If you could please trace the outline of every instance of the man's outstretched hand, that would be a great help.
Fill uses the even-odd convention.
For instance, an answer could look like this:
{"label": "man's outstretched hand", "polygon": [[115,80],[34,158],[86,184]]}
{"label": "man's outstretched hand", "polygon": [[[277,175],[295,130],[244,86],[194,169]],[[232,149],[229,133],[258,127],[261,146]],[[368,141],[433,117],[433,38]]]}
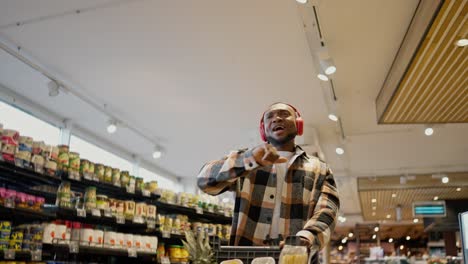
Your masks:
{"label": "man's outstretched hand", "polygon": [[270,144],[266,143],[264,143],[254,148],[252,153],[255,160],[258,164],[262,166],[266,166],[271,165],[277,163],[284,163],[288,161],[285,157],[280,157],[278,153],[276,148]]}

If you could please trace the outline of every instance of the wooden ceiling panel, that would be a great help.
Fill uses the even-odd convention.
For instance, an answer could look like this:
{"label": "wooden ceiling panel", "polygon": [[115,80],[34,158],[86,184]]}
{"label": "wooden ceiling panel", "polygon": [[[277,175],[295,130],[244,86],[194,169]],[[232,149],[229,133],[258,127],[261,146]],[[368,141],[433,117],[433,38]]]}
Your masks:
{"label": "wooden ceiling panel", "polygon": [[[443,1],[434,19],[411,60],[408,59],[408,66],[397,86],[389,88],[387,79],[377,100],[377,107],[379,119],[379,123],[387,124],[430,123],[455,123],[468,122],[468,75],[467,71],[468,65],[467,47],[460,47],[454,44],[461,38],[467,38],[468,32],[468,0]],[[391,73],[395,65],[393,65],[388,76],[395,78]],[[390,90],[393,89],[392,96],[388,96],[389,92],[383,90]],[[409,38],[405,37],[402,48],[409,44],[404,43]],[[386,98],[382,98],[381,94],[387,94]],[[400,65],[405,63],[399,60]]]}

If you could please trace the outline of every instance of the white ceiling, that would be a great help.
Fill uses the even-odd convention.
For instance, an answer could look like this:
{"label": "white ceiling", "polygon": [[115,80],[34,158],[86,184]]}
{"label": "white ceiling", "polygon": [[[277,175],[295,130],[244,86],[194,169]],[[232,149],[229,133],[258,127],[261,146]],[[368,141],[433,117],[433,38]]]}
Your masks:
{"label": "white ceiling", "polygon": [[[160,142],[167,151],[162,159],[155,161],[150,158],[153,146],[147,141],[125,128],[110,136],[104,131],[107,117],[68,93],[52,99],[47,94],[47,79],[2,51],[0,55],[0,83],[53,113],[58,119],[67,118],[74,121],[82,134],[93,135],[95,140],[132,154],[175,176],[193,180],[203,163],[222,156],[232,149],[250,146],[258,141],[256,129],[261,112],[272,102],[286,101],[300,109],[308,127],[317,128],[321,146],[338,179],[342,195],[344,214],[360,214],[355,177],[423,172],[468,170],[468,128],[467,124],[447,125],[437,128],[433,137],[424,137],[421,126],[377,126],[374,102],[407,28],[418,1],[412,0],[318,1],[318,12],[325,42],[338,68],[334,81],[338,101],[337,105],[347,140],[341,143],[337,125],[327,119],[327,109],[321,86],[317,78],[296,2],[292,0],[249,0],[221,1],[207,0],[189,1],[185,0],[157,1],[144,0],[124,1],[73,1],[51,0],[36,1],[0,0],[0,38],[21,47],[21,53],[36,62],[64,83],[101,105],[105,104],[118,117]],[[338,144],[344,144],[345,155],[338,157],[333,151]],[[15,26],[18,21],[26,21],[23,25]]]}

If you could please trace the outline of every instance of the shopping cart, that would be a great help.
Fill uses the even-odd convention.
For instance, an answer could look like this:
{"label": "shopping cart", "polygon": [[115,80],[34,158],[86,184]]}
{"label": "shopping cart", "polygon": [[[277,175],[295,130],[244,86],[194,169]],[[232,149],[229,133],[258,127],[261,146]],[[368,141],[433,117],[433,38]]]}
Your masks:
{"label": "shopping cart", "polygon": [[261,257],[271,257],[275,259],[276,263],[278,263],[281,251],[279,246],[225,246],[221,245],[221,241],[217,238],[212,238],[212,244],[214,253],[217,263],[219,263],[225,260],[234,259],[238,259],[242,260],[244,264],[250,264],[254,258]]}

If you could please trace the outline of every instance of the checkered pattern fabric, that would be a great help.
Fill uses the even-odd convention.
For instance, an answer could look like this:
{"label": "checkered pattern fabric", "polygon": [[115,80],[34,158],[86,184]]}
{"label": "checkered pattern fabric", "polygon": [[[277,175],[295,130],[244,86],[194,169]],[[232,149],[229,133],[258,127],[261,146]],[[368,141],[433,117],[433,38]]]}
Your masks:
{"label": "checkered pattern fabric", "polygon": [[[232,152],[223,159],[209,162],[202,168],[198,176],[198,185],[200,189],[209,194],[216,195],[229,190],[236,192],[236,196],[230,244],[242,246],[263,245],[268,245],[276,192],[276,174],[274,166],[259,166],[252,155],[252,150],[246,149]],[[339,200],[336,185],[332,174],[328,166],[315,157],[308,156],[298,145],[288,169],[283,186],[281,201],[281,207],[279,223],[279,234],[284,238],[290,235],[298,235],[309,239],[316,248],[320,249],[328,243],[336,222],[336,218],[339,207]]]}

